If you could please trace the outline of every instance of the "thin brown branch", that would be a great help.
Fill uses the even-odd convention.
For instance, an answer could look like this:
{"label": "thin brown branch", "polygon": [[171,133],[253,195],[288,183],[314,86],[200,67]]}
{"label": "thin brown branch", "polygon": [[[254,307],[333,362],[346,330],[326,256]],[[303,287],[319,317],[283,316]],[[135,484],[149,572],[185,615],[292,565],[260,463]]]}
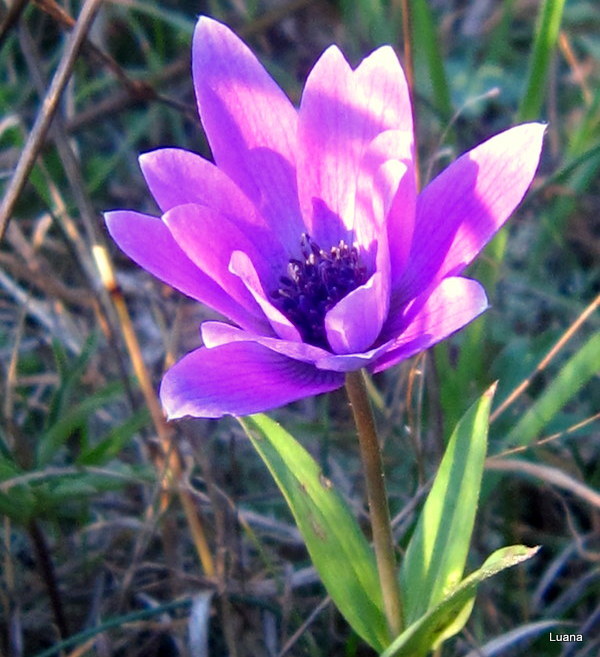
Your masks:
{"label": "thin brown branch", "polygon": [[523,460],[513,459],[507,459],[491,457],[486,460],[485,467],[489,470],[509,472],[520,474],[542,480],[549,484],[570,492],[582,500],[600,510],[600,493],[557,468]]}
{"label": "thin brown branch", "polygon": [[153,387],[151,379],[142,355],[141,349],[121,290],[117,283],[112,265],[104,248],[96,244],[94,248],[94,255],[102,281],[113,302],[118,315],[123,336],[134,370],[158,435],[165,461],[165,474],[162,485],[168,488],[170,484],[174,484],[186,517],[192,538],[199,558],[206,575],[213,578],[215,572],[215,567],[204,529],[192,496],[183,481],[183,466],[179,452],[172,442],[174,430],[167,422]]}
{"label": "thin brown branch", "polygon": [[52,275],[50,268],[43,263],[38,263],[33,267],[28,263],[23,263],[17,256],[4,252],[0,252],[0,266],[4,268],[14,276],[24,280],[50,296],[81,308],[92,308],[94,304],[87,289],[71,288]]}
{"label": "thin brown branch", "polygon": [[0,48],[1,48],[10,31],[19,20],[29,1],[30,0],[14,0],[9,5],[6,13],[0,25]]}
{"label": "thin brown branch", "polygon": [[101,4],[101,0],[86,0],[73,31],[68,41],[58,67],[43,102],[42,106],[22,152],[11,180],[0,205],[0,243],[4,235],[16,203],[26,183],[43,143],[51,122],[56,112],[61,95],[70,77],[82,44],[90,28],[94,18]]}

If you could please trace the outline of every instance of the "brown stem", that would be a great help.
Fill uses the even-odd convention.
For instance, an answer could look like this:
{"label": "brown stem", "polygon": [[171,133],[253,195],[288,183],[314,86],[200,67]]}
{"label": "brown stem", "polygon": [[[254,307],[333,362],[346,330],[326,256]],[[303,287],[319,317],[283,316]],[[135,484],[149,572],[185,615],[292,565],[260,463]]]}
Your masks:
{"label": "brown stem", "polygon": [[397,577],[393,541],[381,454],[372,409],[367,393],[363,371],[346,373],[346,387],[357,429],[366,485],[373,540],[383,600],[385,614],[392,637],[399,635],[403,628],[403,613]]}

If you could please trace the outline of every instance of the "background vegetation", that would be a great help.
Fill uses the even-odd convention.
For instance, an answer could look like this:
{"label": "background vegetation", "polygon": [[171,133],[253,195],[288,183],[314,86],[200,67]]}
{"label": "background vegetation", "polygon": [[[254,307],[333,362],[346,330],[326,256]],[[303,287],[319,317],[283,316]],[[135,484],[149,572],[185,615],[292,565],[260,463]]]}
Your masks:
{"label": "background vegetation", "polygon": [[[184,421],[171,428],[162,420],[154,393],[165,367],[199,342],[197,326],[208,313],[132,265],[107,239],[100,211],[120,207],[156,212],[137,165],[138,153],[169,144],[210,155],[195,110],[189,67],[191,35],[198,13],[222,19],[244,36],[295,102],[308,71],[327,44],[338,42],[354,64],[377,44],[392,43],[401,57],[414,60],[421,175],[425,181],[457,155],[487,137],[524,119],[548,121],[543,163],[528,198],[471,273],[486,284],[493,308],[450,342],[374,378],[372,389],[383,440],[400,555],[413,527],[414,517],[455,421],[495,378],[500,381],[471,567],[502,544],[542,545],[538,557],[484,585],[467,629],[443,647],[442,655],[526,655],[591,657],[600,651],[600,444],[599,439],[600,145],[600,12],[594,0],[415,0],[410,3],[411,39],[403,39],[401,3],[394,0],[217,0],[205,2],[114,0],[103,4],[71,69],[50,133],[36,143],[34,126],[53,75],[69,57],[69,35],[81,4],[14,0],[0,5],[0,185],[5,203],[17,199],[0,224],[0,517],[0,653],[7,655],[198,656],[368,655],[329,603],[274,483],[235,421]],[[294,404],[273,414],[307,446],[362,519],[366,518],[355,436],[342,392]],[[25,188],[18,190],[17,165],[29,152],[36,160]],[[548,632],[584,634],[582,643],[550,642]]]}

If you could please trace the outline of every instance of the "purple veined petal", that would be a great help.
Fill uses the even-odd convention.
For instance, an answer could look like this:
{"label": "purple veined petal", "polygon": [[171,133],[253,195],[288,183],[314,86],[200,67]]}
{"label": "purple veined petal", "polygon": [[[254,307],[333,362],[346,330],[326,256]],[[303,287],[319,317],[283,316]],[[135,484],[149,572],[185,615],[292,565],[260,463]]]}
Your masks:
{"label": "purple veined petal", "polygon": [[[382,213],[385,218],[382,230],[387,238],[389,254],[390,286],[392,290],[401,278],[407,264],[411,247],[415,218],[416,194],[416,184],[412,162],[407,163],[391,160],[384,163],[377,172],[374,187],[378,190],[374,197],[374,214]],[[378,201],[382,208],[377,207]]]}
{"label": "purple veined petal", "polygon": [[279,268],[277,261],[277,252],[269,252],[269,244],[265,238],[265,249],[261,250],[250,237],[255,233],[247,227],[239,226],[230,218],[204,206],[188,204],[174,207],[163,216],[163,220],[181,249],[196,266],[213,280],[241,305],[260,315],[261,311],[254,298],[240,278],[231,272],[229,268],[232,253],[237,250],[245,252],[253,263],[261,280],[276,281]]}
{"label": "purple veined petal", "polygon": [[[402,192],[404,205],[415,207],[416,188],[413,161],[413,134],[397,130],[388,130],[375,137],[368,146],[362,158],[358,175],[355,210],[354,230],[358,243],[368,246],[373,232],[378,233],[380,226],[387,220],[400,180],[404,179]],[[409,245],[412,229],[408,236]],[[381,175],[383,170],[388,175]]]}
{"label": "purple veined petal", "polygon": [[216,418],[225,415],[244,415],[265,411],[305,397],[320,394],[341,387],[344,382],[343,374],[318,370],[314,366],[287,358],[253,342],[235,342],[210,349],[201,348],[188,354],[166,373],[161,384],[160,398],[170,420],[186,416]]}
{"label": "purple veined petal", "polygon": [[122,210],[105,213],[105,220],[109,231],[113,239],[126,254],[139,265],[161,280],[183,293],[205,304],[245,328],[260,332],[265,330],[266,324],[258,308],[244,307],[230,296],[226,291],[193,263],[179,246],[161,219],[133,211]]}
{"label": "purple veined petal", "polygon": [[[349,238],[353,217],[348,216],[351,206],[352,181],[356,178],[358,167],[356,141],[361,136],[356,134],[360,129],[358,118],[353,116],[350,101],[353,92],[352,71],[339,49],[332,45],[321,56],[308,76],[303,93],[299,113],[297,171],[300,205],[308,233],[325,249],[341,240]],[[330,217],[326,222],[314,212],[316,199],[328,210],[332,217],[338,217],[338,225]]]}
{"label": "purple veined petal", "polygon": [[[354,223],[357,180],[363,156],[368,146],[379,133],[389,130],[399,130],[412,134],[412,116],[406,81],[396,56],[390,47],[380,48],[362,62],[356,71],[352,70],[337,47],[329,47],[315,65],[308,77],[301,101],[298,130],[298,186],[301,209],[309,232],[319,244],[335,244],[341,239],[349,239]],[[317,198],[339,221],[323,225],[312,211]]]}
{"label": "purple veined petal", "polygon": [[388,343],[360,353],[344,354],[328,354],[315,362],[315,366],[319,369],[327,370],[344,373],[363,368],[367,368],[379,355],[385,353]]}
{"label": "purple veined petal", "polygon": [[261,190],[268,190],[268,193],[262,193],[257,203],[257,208],[265,224],[286,251],[289,257],[298,254],[301,236],[306,231],[300,210],[298,198],[295,168],[279,154],[271,150],[262,148],[251,149],[247,154],[247,160],[252,171],[254,179]]}
{"label": "purple veined petal", "polygon": [[231,256],[229,268],[232,273],[238,276],[247,288],[261,308],[266,318],[277,335],[286,340],[301,342],[302,340],[300,334],[296,328],[269,300],[267,296],[269,291],[265,292],[263,285],[252,262],[246,253],[242,251],[234,251]]}
{"label": "purple veined petal", "polygon": [[371,276],[368,282],[354,290],[338,302],[325,316],[325,327],[328,341],[333,351],[338,354],[350,354],[364,351],[373,345],[380,332],[387,314],[389,303],[389,278],[384,272],[378,271]]}
{"label": "purple veined petal", "polygon": [[[450,277],[441,281],[433,290],[424,303],[417,303],[418,310],[414,315],[409,307],[405,326],[400,320],[395,328],[399,335],[385,343],[385,353],[380,353],[369,369],[374,372],[382,371],[439,342],[466,325],[486,310],[489,305],[484,290],[478,282],[464,277]],[[394,327],[387,327],[388,332]]]}
{"label": "purple veined petal", "polygon": [[[397,56],[391,46],[384,46],[377,49],[369,56],[362,60],[356,70],[354,75],[359,95],[363,95],[369,114],[378,126],[373,136],[388,130],[396,130],[412,137],[413,131],[412,105],[407,81]],[[412,139],[410,145],[412,150]]]}
{"label": "purple veined petal", "polygon": [[293,359],[312,364],[330,354],[322,348],[302,342],[292,341],[275,338],[248,332],[223,322],[215,321],[204,321],[201,326],[201,334],[204,345],[208,348],[212,348],[233,342],[255,342],[262,345],[275,352]]}
{"label": "purple veined petal", "polygon": [[287,97],[272,79],[249,48],[225,25],[204,16],[198,21],[194,34],[192,61],[193,77],[200,117],[205,129],[216,164],[234,180],[253,202],[259,203],[261,196],[270,194],[271,188],[256,178],[249,152],[258,148],[269,149],[280,156],[269,161],[270,176],[281,181],[288,180],[286,171],[278,172],[279,161],[295,166],[297,112]]}
{"label": "purple veined petal", "polygon": [[[386,211],[386,204],[392,202],[394,191],[390,189],[391,193],[386,197],[385,193],[373,195],[375,207],[380,201],[382,207],[372,210],[373,241],[371,245],[371,251],[375,250],[375,257],[363,253],[363,259],[369,268],[373,265],[369,260],[374,260],[374,273],[366,283],[351,292],[327,312],[324,321],[328,342],[335,354],[349,354],[363,352],[371,347],[377,339],[388,315],[390,303],[391,263],[384,218]],[[375,218],[379,212],[382,221],[377,222]]]}
{"label": "purple veined petal", "polygon": [[347,354],[341,355],[333,354],[321,348],[305,343],[301,343],[257,335],[218,321],[204,321],[201,326],[201,332],[204,345],[210,349],[234,342],[255,342],[279,354],[307,363],[312,363],[319,369],[343,373],[367,366],[388,348],[388,343],[362,353]]}
{"label": "purple veined petal", "polygon": [[192,203],[207,206],[221,213],[244,217],[248,224],[258,223],[254,206],[231,179],[214,164],[195,153],[178,148],[164,148],[144,153],[139,158],[139,163],[146,182],[159,207],[163,213],[176,206]]}
{"label": "purple veined petal", "polygon": [[408,300],[425,288],[434,280],[439,280],[449,274],[458,274],[470,263],[516,208],[530,185],[538,165],[545,126],[538,123],[529,123],[512,128],[493,137],[457,159],[425,188],[417,199],[415,231],[406,272],[395,291],[403,300]]}

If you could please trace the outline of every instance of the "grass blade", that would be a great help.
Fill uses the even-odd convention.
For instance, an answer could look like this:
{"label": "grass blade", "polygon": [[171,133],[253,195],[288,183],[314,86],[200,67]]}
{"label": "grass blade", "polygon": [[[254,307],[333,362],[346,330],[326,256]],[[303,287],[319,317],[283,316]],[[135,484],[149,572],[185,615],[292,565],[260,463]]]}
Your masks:
{"label": "grass blade", "polygon": [[401,570],[401,587],[404,597],[406,620],[407,624],[413,623],[444,598],[461,580],[467,556],[477,507],[487,445],[487,434],[489,413],[495,386],[491,386],[470,408],[456,427],[450,440],[431,491],[428,497],[409,545]]}
{"label": "grass blade", "polygon": [[566,404],[593,376],[597,375],[600,362],[600,333],[596,333],[570,358],[547,388],[522,417],[508,435],[507,442],[511,445],[528,445]]}
{"label": "grass blade", "polygon": [[547,76],[552,56],[558,37],[565,0],[544,0],[538,20],[526,88],[517,116],[519,121],[535,120],[539,117],[547,85]]}

